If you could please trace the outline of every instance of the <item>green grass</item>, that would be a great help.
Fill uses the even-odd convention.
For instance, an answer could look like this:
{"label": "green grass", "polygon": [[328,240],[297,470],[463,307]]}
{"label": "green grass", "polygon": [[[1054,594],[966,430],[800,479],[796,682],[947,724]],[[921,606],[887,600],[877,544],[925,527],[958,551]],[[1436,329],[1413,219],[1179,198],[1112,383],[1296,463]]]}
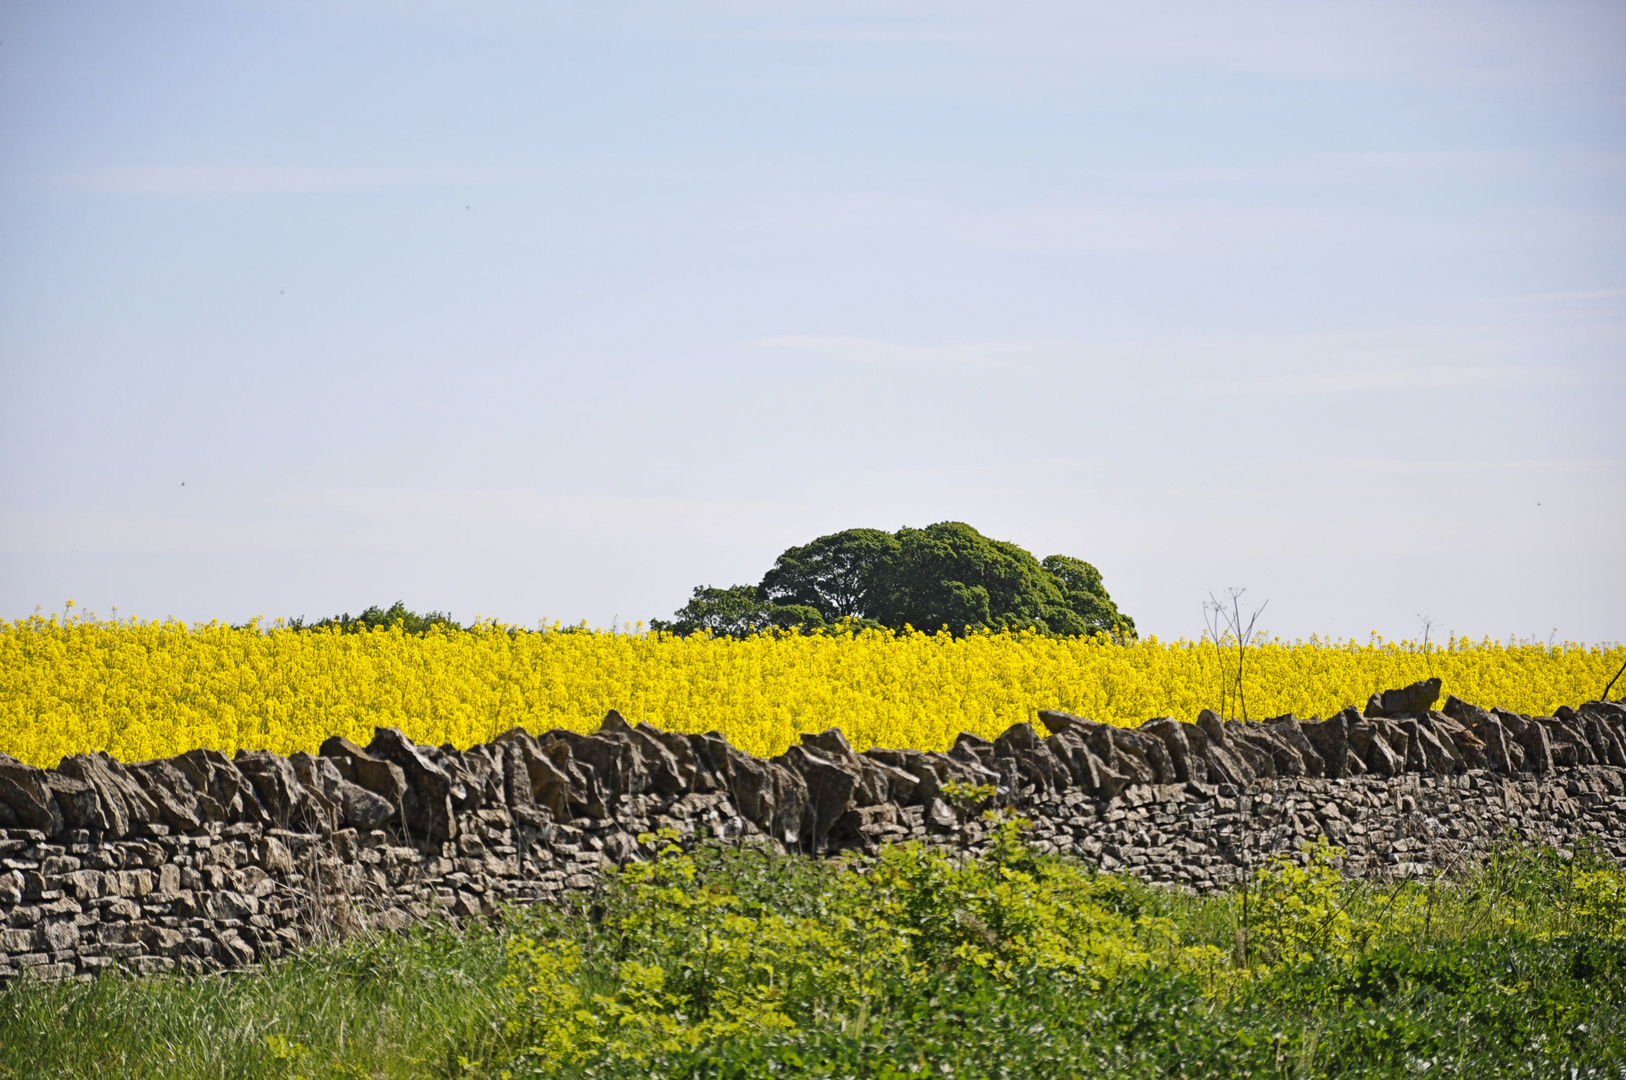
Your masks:
{"label": "green grass", "polygon": [[1241,890],[1199,899],[1031,854],[1011,829],[990,857],[961,864],[921,849],[897,849],[856,869],[728,847],[676,852],[631,869],[580,908],[512,911],[496,925],[432,923],[406,932],[311,949],[257,971],[190,979],[105,977],[91,984],[15,984],[0,993],[0,1077],[126,1078],[459,1077],[1139,1077],[1626,1076],[1626,876],[1601,856],[1509,848],[1460,881],[1386,888],[1338,881],[1327,852],[1303,865],[1277,865]]}
{"label": "green grass", "polygon": [[258,970],[198,978],[105,976],[93,983],[50,986],[19,984],[0,994],[0,1076],[113,1078],[132,1077],[445,1076],[450,1049],[463,1046],[479,1053],[488,1020],[500,1011],[496,985],[505,965],[505,953],[499,933],[475,925],[463,931],[433,923],[409,932],[311,949]]}

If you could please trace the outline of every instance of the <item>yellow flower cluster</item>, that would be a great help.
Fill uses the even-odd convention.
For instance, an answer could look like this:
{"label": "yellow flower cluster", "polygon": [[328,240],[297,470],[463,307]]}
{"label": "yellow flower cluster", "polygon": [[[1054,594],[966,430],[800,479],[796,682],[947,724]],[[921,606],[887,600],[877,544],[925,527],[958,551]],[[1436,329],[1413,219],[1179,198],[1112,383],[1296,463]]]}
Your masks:
{"label": "yellow flower cluster", "polygon": [[[1234,682],[1236,651],[1231,643],[1052,639],[1027,634],[864,633],[824,636],[768,635],[741,640],[585,631],[528,632],[493,624],[411,637],[397,629],[357,633],[36,616],[0,625],[0,750],[38,765],[54,765],[66,754],[103,749],[127,761],[176,754],[196,747],[313,750],[331,733],[369,742],[373,726],[394,725],[419,742],[471,746],[513,726],[593,730],[609,708],[676,732],[719,730],[736,746],[760,755],[779,753],[802,732],[840,726],[856,745],[942,749],[963,729],[989,737],[1050,707],[1130,726],[1162,714],[1190,720],[1204,707],[1219,708],[1226,671]],[[1597,696],[1626,656],[1626,648],[1457,640],[1423,649],[1410,642],[1333,642],[1313,638],[1307,642],[1268,641],[1248,648],[1241,687],[1249,717],[1327,715],[1376,691],[1437,674],[1448,694],[1537,715]]]}

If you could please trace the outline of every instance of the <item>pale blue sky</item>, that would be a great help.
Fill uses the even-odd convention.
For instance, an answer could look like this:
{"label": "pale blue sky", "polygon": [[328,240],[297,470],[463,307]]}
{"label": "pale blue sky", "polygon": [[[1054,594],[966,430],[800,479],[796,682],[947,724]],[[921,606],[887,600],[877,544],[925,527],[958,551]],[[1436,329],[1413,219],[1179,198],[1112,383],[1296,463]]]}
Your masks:
{"label": "pale blue sky", "polygon": [[962,520],[1035,551],[1089,558],[1145,633],[1195,636],[1206,590],[1245,585],[1281,635],[1412,636],[1428,614],[1443,634],[1626,639],[1626,8],[1617,3],[840,4],[0,3],[0,617],[62,606],[191,619],[328,614],[393,601],[530,624],[543,616],[605,624],[670,614],[695,584],[755,581],[784,547],[839,528]]}

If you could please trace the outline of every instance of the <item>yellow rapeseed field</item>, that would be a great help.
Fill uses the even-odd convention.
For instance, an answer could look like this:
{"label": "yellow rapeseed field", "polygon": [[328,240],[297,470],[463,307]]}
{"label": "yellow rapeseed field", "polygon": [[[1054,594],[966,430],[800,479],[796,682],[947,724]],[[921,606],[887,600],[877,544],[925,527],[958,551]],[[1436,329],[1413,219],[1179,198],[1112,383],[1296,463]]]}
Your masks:
{"label": "yellow rapeseed field", "polygon": [[[777,754],[804,732],[840,726],[856,744],[944,749],[962,729],[989,737],[1054,706],[1121,725],[1166,715],[1190,720],[1204,707],[1219,707],[1222,665],[1234,665],[1236,652],[1205,641],[1051,639],[1022,634],[862,633],[830,636],[764,636],[741,640],[600,632],[529,632],[490,624],[414,637],[395,629],[352,634],[35,615],[0,626],[0,750],[45,767],[72,753],[103,749],[127,761],[174,754],[196,747],[312,750],[335,732],[366,744],[375,725],[394,725],[419,742],[470,746],[515,725],[592,731],[608,709],[676,731],[721,730],[734,745],[757,754]],[[1243,684],[1250,717],[1326,715],[1382,689],[1438,674],[1446,693],[1539,715],[1597,696],[1626,655],[1626,649],[1460,640],[1423,650],[1411,643],[1311,641],[1250,645]]]}

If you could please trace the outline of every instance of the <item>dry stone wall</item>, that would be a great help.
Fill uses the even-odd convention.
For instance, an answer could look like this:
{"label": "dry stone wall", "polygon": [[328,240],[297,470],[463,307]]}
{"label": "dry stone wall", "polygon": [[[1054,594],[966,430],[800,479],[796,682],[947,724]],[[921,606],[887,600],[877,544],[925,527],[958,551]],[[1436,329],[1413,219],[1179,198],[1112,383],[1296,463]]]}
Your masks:
{"label": "dry stone wall", "polygon": [[1589,836],[1626,863],[1626,704],[1596,701],[1540,718],[1450,700],[1435,710],[1438,681],[1382,693],[1329,719],[1236,723],[1205,712],[1193,724],[1161,717],[1129,730],[1050,710],[1038,714],[1043,731],[1019,723],[992,742],[965,733],[948,752],[876,749],[857,754],[833,728],[768,761],[738,751],[717,734],[677,735],[609,714],[598,733],[511,731],[471,750],[416,745],[395,729],[380,728],[366,748],[335,736],[316,755],[202,751],[128,765],[103,754],[73,756],[44,771],[0,755],[0,977],[86,978],[117,964],[137,973],[210,971],[271,958],[312,940],[371,927],[401,927],[437,912],[454,919],[493,914],[502,903],[552,900],[597,887],[604,868],[649,856],[656,830],[823,855],[913,839],[976,851],[988,841],[980,806],[1006,806],[1033,820],[1033,843],[1155,881],[1202,890],[1225,886],[1275,854],[1324,835],[1348,850],[1345,872],[1356,876],[1430,874],[1463,868],[1507,835],[1567,847]]}

